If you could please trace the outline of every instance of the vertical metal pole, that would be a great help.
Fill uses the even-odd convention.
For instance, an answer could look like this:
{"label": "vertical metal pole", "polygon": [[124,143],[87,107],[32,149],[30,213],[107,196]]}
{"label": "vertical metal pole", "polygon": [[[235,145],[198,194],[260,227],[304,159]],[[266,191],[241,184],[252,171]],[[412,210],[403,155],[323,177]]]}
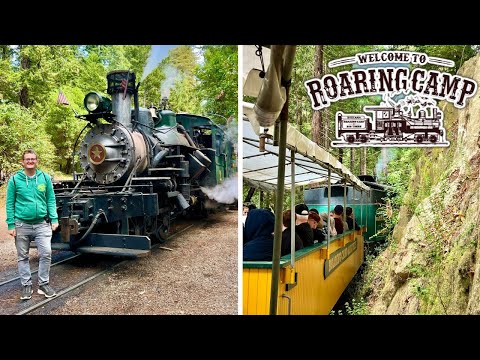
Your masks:
{"label": "vertical metal pole", "polygon": [[365,226],[365,223],[363,217],[363,190],[361,190],[361,205],[360,203],[361,211],[361,218],[362,226]]}
{"label": "vertical metal pole", "polygon": [[[275,207],[275,228],[272,265],[272,278],[270,300],[270,315],[276,315],[277,311],[279,277],[280,271],[281,240],[282,236],[281,232],[282,228],[282,214],[285,178],[286,137],[287,133],[288,117],[289,90],[290,85],[285,85],[286,95],[286,100],[279,116],[279,131],[280,135],[279,144],[279,155],[278,168],[277,189]],[[296,46],[292,45],[288,45],[284,48],[282,83],[287,84],[290,82]],[[281,47],[282,45],[277,45]]]}
{"label": "vertical metal pole", "polygon": [[328,172],[328,198],[327,202],[328,206],[327,213],[327,255],[328,253],[329,245],[331,236],[330,233],[330,216],[331,196],[331,170],[329,167]]}
{"label": "vertical metal pole", "polygon": [[291,158],[291,225],[291,261],[291,265],[293,269],[295,265],[295,234],[296,236],[295,227],[295,214],[294,210],[295,206],[295,152],[292,150],[290,150]]}
{"label": "vertical metal pole", "polygon": [[[352,209],[353,225],[353,229],[355,232],[355,203],[356,199],[355,194],[356,190],[353,183],[352,185],[351,183],[352,187],[352,206],[351,204]],[[346,214],[346,210],[345,208],[345,212]]]}
{"label": "vertical metal pole", "polygon": [[278,286],[280,270],[280,262],[283,218],[282,214],[285,179],[286,140],[288,120],[288,99],[289,87],[286,87],[287,99],[279,117],[280,136],[279,143],[279,153],[277,183],[275,206],[275,221],[274,240],[272,264],[272,277],[270,303],[270,315],[276,315],[277,311],[278,293]]}
{"label": "vertical metal pole", "polygon": [[[344,187],[344,209],[342,217],[344,222],[345,224],[346,222],[346,216],[347,198],[347,194],[346,179],[343,179]],[[344,229],[344,232],[348,230],[346,229]]]}

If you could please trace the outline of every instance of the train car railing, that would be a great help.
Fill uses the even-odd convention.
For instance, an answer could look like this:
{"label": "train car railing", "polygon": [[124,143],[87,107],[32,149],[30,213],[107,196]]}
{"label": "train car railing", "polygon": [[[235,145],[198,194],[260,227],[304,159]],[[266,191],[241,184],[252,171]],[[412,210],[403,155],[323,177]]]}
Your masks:
{"label": "train car railing", "polygon": [[[298,315],[329,314],[345,289],[363,262],[364,256],[364,243],[363,234],[366,229],[362,225],[360,230],[350,230],[343,234],[332,237],[328,248],[327,241],[299,250],[295,252],[295,266],[292,268],[291,255],[286,255],[280,258],[280,273],[278,285],[277,315]],[[243,261],[243,315],[269,315],[269,309],[272,280],[272,261]]]}

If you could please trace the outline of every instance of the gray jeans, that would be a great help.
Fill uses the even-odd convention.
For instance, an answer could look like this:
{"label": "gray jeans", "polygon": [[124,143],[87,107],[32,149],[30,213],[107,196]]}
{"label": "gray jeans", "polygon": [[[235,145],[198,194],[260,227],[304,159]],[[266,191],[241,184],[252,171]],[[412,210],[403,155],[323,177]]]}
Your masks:
{"label": "gray jeans", "polygon": [[17,251],[19,276],[20,275],[22,286],[32,285],[29,257],[30,241],[35,241],[38,251],[39,257],[38,280],[39,285],[49,284],[49,276],[51,261],[51,240],[52,234],[51,225],[45,222],[39,224],[31,225],[17,221],[15,222],[16,234],[15,243]]}

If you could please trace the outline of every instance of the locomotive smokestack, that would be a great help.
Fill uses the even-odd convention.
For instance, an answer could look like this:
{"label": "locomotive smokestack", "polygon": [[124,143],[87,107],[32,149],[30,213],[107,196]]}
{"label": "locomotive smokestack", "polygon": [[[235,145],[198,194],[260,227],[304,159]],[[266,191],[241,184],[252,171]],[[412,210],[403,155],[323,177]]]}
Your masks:
{"label": "locomotive smokestack", "polygon": [[135,82],[136,78],[135,73],[125,70],[116,70],[107,74],[107,81],[108,85],[107,89],[107,93],[112,96],[112,113],[116,115],[116,121],[117,121],[130,129],[132,128],[131,115],[131,106],[132,94],[136,93]]}

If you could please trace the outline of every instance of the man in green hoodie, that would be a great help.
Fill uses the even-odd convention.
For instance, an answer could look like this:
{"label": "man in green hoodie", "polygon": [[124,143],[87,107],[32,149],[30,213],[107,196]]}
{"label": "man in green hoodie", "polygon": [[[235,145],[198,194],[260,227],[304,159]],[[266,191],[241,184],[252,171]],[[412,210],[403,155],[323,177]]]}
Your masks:
{"label": "man in green hoodie", "polygon": [[24,151],[21,163],[24,168],[11,177],[8,182],[6,204],[6,221],[8,225],[8,233],[15,238],[18,260],[18,268],[22,284],[21,299],[26,300],[30,299],[33,293],[29,257],[30,241],[35,241],[38,249],[39,257],[38,282],[38,293],[48,298],[56,296],[56,292],[49,286],[49,275],[51,263],[51,242],[52,232],[58,228],[58,216],[56,210],[56,201],[50,176],[37,169],[38,161],[37,154],[32,149]]}

